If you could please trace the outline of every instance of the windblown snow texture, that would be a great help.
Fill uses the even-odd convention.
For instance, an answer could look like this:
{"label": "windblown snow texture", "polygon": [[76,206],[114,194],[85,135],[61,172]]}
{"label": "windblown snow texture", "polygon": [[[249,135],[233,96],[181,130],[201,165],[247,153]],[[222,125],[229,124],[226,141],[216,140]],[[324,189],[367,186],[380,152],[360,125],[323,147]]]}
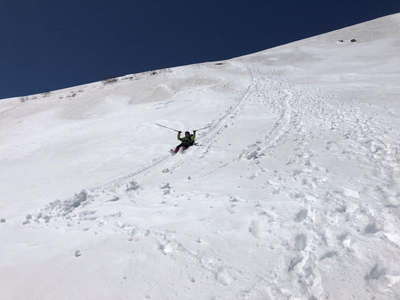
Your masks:
{"label": "windblown snow texture", "polygon": [[[0,299],[228,299],[400,299],[400,72],[400,15],[397,14],[240,58],[142,73],[43,94],[0,101],[0,198]],[[176,133],[159,127],[156,123],[181,130],[209,127],[198,133],[199,146],[190,148],[185,154],[170,155],[169,150],[177,144]]]}

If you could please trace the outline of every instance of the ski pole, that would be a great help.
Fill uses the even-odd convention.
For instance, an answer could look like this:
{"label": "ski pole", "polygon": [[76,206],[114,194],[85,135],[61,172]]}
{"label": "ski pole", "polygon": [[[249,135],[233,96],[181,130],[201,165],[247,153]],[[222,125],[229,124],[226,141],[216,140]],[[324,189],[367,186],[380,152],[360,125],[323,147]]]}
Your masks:
{"label": "ski pole", "polygon": [[210,125],[207,126],[199,129],[195,129],[195,131],[198,131],[206,129],[210,127]]}
{"label": "ski pole", "polygon": [[180,132],[180,131],[166,126],[156,123],[155,124],[155,125],[168,129],[176,132]]}

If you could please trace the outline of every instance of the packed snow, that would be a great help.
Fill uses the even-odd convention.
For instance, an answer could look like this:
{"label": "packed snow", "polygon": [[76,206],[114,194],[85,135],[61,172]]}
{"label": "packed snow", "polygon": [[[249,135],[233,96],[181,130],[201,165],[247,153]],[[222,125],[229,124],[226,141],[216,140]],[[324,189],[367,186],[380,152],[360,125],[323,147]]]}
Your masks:
{"label": "packed snow", "polygon": [[[52,92],[0,101],[0,240],[0,298],[5,300],[102,299],[219,299],[400,299],[400,13],[239,58],[136,74]],[[176,132],[160,127],[156,123],[184,131],[208,127],[198,132],[198,145],[172,156],[169,150],[177,145]]]}

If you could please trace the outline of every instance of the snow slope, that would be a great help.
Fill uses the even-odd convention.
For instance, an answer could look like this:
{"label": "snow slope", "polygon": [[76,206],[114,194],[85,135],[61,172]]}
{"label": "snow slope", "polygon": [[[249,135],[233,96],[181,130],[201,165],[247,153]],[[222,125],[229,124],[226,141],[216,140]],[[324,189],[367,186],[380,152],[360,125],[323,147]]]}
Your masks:
{"label": "snow slope", "polygon": [[[400,299],[400,68],[400,13],[254,54],[221,62],[213,62],[138,74],[39,95],[0,101],[0,192],[0,285],[1,299],[230,299]],[[199,146],[172,157],[168,152],[177,143],[175,133],[158,127],[155,123],[185,130],[210,125],[208,129],[199,132]]]}

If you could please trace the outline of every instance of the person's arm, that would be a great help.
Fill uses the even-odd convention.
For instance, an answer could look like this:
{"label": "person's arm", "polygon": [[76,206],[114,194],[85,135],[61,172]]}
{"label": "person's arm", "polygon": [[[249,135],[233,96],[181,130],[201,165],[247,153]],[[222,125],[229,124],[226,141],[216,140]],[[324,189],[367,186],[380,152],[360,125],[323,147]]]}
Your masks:
{"label": "person's arm", "polygon": [[180,141],[182,141],[181,136],[181,131],[178,131],[177,139]]}
{"label": "person's arm", "polygon": [[196,138],[196,130],[193,130],[192,141],[194,142]]}

